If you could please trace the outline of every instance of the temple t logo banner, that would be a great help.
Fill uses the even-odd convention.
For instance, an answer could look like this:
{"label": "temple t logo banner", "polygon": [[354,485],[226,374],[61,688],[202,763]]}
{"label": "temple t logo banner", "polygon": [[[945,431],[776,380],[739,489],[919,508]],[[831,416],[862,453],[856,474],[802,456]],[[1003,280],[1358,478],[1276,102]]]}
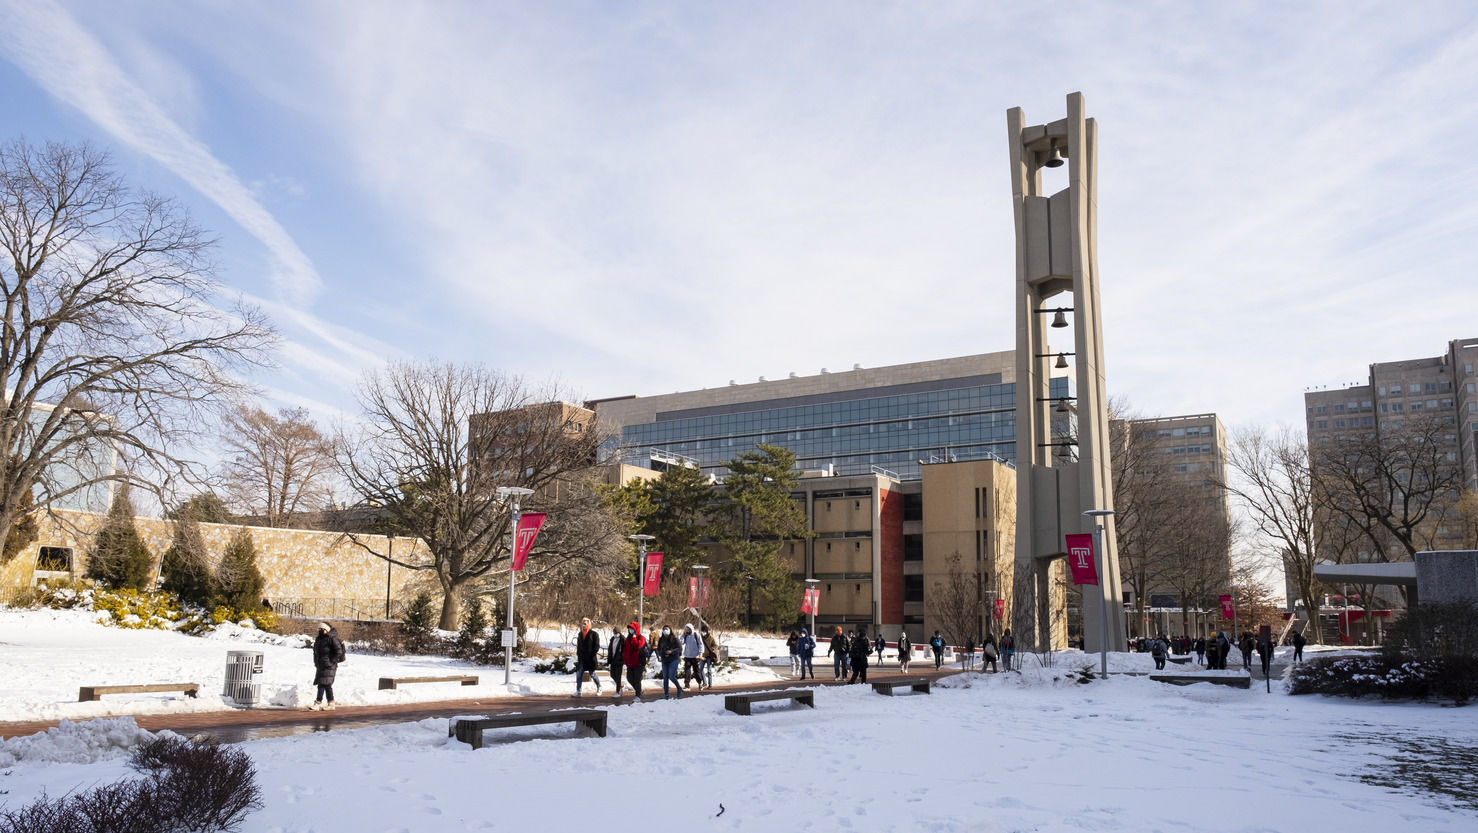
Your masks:
{"label": "temple t logo banner", "polygon": [[1071,570],[1074,585],[1095,585],[1099,583],[1096,568],[1093,534],[1071,534],[1065,536],[1070,570]]}
{"label": "temple t logo banner", "polygon": [[520,516],[518,526],[515,532],[515,544],[512,562],[512,571],[522,571],[541,528],[547,517],[545,513],[525,513]]}

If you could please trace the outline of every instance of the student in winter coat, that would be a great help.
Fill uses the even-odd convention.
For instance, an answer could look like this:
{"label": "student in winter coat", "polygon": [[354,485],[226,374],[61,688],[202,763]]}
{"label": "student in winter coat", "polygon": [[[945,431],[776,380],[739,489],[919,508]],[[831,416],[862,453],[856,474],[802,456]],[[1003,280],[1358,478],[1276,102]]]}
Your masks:
{"label": "student in winter coat", "polygon": [[673,634],[669,627],[662,627],[662,633],[657,644],[657,652],[662,671],[663,697],[667,700],[670,695],[669,684],[676,689],[678,698],[682,696],[683,690],[677,679],[678,667],[682,657],[682,645],[677,635]]}
{"label": "student in winter coat", "polygon": [[931,638],[929,643],[935,659],[935,664],[936,670],[942,667],[942,660],[944,652],[944,640],[940,632],[936,630]]}
{"label": "student in winter coat", "polygon": [[1303,659],[1303,650],[1306,643],[1306,639],[1301,632],[1295,632],[1292,638],[1292,642],[1294,649],[1293,659],[1295,663],[1300,663]]}
{"label": "student in winter coat", "polygon": [[638,623],[630,622],[623,643],[622,654],[628,682],[632,685],[637,702],[642,699],[642,680],[649,652],[646,639],[640,634]]}
{"label": "student in winter coat", "polygon": [[1166,661],[1166,644],[1162,638],[1157,637],[1151,642],[1150,649],[1157,670],[1164,670]]}
{"label": "student in winter coat", "polygon": [[614,689],[613,698],[620,698],[623,687],[623,673],[625,666],[624,646],[626,637],[621,631],[613,629],[613,634],[607,646],[607,653],[609,670]]}
{"label": "student in winter coat", "polygon": [[985,669],[985,665],[989,664],[991,671],[994,672],[998,670],[997,663],[997,659],[999,655],[999,651],[993,634],[987,633],[982,646],[982,673]]}
{"label": "student in winter coat", "polygon": [[788,648],[790,657],[792,674],[798,674],[800,670],[800,662],[797,647],[800,637],[796,631],[792,631],[789,636],[786,643]]}
{"label": "student in winter coat", "polygon": [[1244,670],[1250,670],[1251,664],[1251,656],[1255,646],[1254,638],[1250,632],[1244,632],[1239,643],[1239,647],[1243,658],[1243,666]]}
{"label": "student in winter coat", "polygon": [[815,679],[814,668],[812,663],[816,646],[815,640],[808,633],[807,629],[800,629],[796,648],[800,663],[800,679],[805,679],[808,671],[811,679]]}
{"label": "student in winter coat", "polygon": [[683,682],[685,686],[692,686],[692,679],[696,677],[699,688],[703,686],[703,677],[700,665],[703,653],[703,646],[702,639],[694,632],[692,624],[684,625],[684,631],[680,639],[683,664]]}
{"label": "student in winter coat", "polygon": [[1232,646],[1231,642],[1224,631],[1218,631],[1216,639],[1218,652],[1218,668],[1225,671]]}
{"label": "student in winter coat", "polygon": [[333,684],[335,680],[337,665],[344,661],[346,657],[344,645],[334,628],[327,623],[320,623],[313,647],[313,658],[316,672],[314,681],[317,691],[315,702],[307,708],[314,710],[333,710],[335,706]]}
{"label": "student in winter coat", "polygon": [[968,670],[973,669],[974,663],[974,654],[976,647],[973,636],[967,638],[964,648],[964,653],[961,660],[962,668]]}
{"label": "student in winter coat", "polygon": [[900,671],[904,673],[908,672],[909,663],[911,659],[912,647],[905,632],[901,632],[897,645],[898,658]]}
{"label": "student in winter coat", "polygon": [[1194,641],[1193,649],[1197,656],[1197,661],[1198,665],[1206,665],[1206,655],[1207,643],[1205,639],[1199,637]]}
{"label": "student in winter coat", "polygon": [[1006,629],[1003,634],[998,646],[1002,661],[1003,670],[1011,670],[1014,654],[1014,638],[1010,629]]}
{"label": "student in winter coat", "polygon": [[872,646],[870,641],[865,635],[863,629],[859,627],[852,638],[848,647],[850,657],[851,675],[849,683],[855,683],[859,681],[865,684],[867,680],[868,655]]}
{"label": "student in winter coat", "polygon": [[713,670],[719,658],[717,640],[711,635],[709,627],[706,623],[701,626],[701,639],[704,651],[701,671],[705,678],[705,686],[711,689],[713,685]]}
{"label": "student in winter coat", "polygon": [[1259,656],[1263,674],[1266,678],[1270,673],[1270,665],[1273,652],[1273,646],[1270,638],[1259,638],[1256,643],[1256,649]]}
{"label": "student in winter coat", "polygon": [[592,627],[592,619],[584,618],[581,622],[581,629],[576,638],[576,664],[575,673],[576,690],[573,696],[580,698],[584,675],[588,672],[595,686],[597,695],[600,693],[600,683],[597,675],[598,667],[599,635]]}
{"label": "student in winter coat", "polygon": [[847,664],[845,659],[849,652],[849,639],[843,632],[841,626],[836,626],[834,634],[830,640],[828,650],[828,655],[832,656],[834,668],[834,680],[844,680],[847,673]]}

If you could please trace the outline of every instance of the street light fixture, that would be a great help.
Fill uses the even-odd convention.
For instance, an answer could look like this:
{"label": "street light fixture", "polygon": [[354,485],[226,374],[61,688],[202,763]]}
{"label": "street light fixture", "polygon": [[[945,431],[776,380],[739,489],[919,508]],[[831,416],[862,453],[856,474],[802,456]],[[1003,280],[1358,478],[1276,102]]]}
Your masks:
{"label": "street light fixture", "polygon": [[1104,592],[1107,585],[1107,560],[1103,545],[1104,518],[1114,515],[1115,511],[1111,509],[1090,509],[1081,513],[1094,519],[1094,544],[1098,556],[1099,586],[1099,594],[1103,597],[1100,602],[1100,637],[1101,676],[1107,678],[1107,645],[1108,641],[1107,612],[1109,598]]}
{"label": "street light fixture", "polygon": [[647,546],[649,541],[655,540],[655,536],[647,534],[634,534],[626,537],[637,542],[639,553],[639,567],[638,596],[639,600],[638,631],[639,636],[645,632],[644,613],[644,605],[646,574]]}
{"label": "street light fixture", "polygon": [[518,528],[521,516],[520,499],[534,494],[533,490],[525,487],[503,486],[495,490],[498,499],[511,504],[509,590],[507,609],[506,626],[503,636],[505,651],[505,685],[511,684],[511,669],[513,650],[514,608],[516,574],[513,568],[514,564],[513,556],[517,548],[517,540]]}

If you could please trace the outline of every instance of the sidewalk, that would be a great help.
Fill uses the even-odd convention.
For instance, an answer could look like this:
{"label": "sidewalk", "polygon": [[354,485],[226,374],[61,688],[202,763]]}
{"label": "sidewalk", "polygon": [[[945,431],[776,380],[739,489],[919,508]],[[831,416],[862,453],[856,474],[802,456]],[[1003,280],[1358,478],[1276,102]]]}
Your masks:
{"label": "sidewalk", "polygon": [[[416,721],[432,717],[448,717],[467,714],[495,714],[547,711],[578,706],[587,708],[630,704],[635,699],[627,685],[625,694],[619,701],[607,694],[572,697],[568,695],[460,699],[377,706],[345,706],[329,712],[292,708],[266,707],[180,714],[134,715],[138,726],[151,731],[170,730],[187,736],[206,735],[225,743],[268,737]],[[703,696],[787,688],[844,685],[835,681],[782,679],[771,683],[719,686],[684,696]],[[0,739],[43,732],[56,726],[59,720],[0,723]],[[937,679],[960,672],[958,668],[928,669],[902,675],[895,669],[869,674],[869,681],[904,677]],[[643,689],[646,702],[660,696],[660,680],[644,680]]]}

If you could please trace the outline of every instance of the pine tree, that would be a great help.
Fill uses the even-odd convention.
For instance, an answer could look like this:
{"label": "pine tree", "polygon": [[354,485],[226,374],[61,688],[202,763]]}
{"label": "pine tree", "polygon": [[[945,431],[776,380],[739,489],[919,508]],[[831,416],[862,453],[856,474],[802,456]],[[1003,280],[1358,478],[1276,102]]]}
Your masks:
{"label": "pine tree", "polygon": [[264,580],[256,564],[256,549],[250,532],[243,527],[233,537],[222,556],[216,572],[216,581],[218,589],[218,601],[238,611],[253,611],[260,607]]}
{"label": "pine tree", "polygon": [[153,558],[144,544],[134,523],[134,512],[127,484],[119,487],[103,526],[97,534],[92,552],[88,561],[87,577],[107,583],[112,588],[129,588],[141,591],[147,589],[152,576]]}
{"label": "pine tree", "polygon": [[461,655],[469,658],[477,654],[479,649],[479,640],[483,639],[488,625],[488,621],[479,600],[473,599],[467,608],[457,640],[457,647]]}
{"label": "pine tree", "polygon": [[184,602],[205,607],[220,595],[214,577],[211,572],[207,553],[198,522],[186,514],[175,525],[173,541],[163,556],[160,569],[161,589],[175,594]]}

